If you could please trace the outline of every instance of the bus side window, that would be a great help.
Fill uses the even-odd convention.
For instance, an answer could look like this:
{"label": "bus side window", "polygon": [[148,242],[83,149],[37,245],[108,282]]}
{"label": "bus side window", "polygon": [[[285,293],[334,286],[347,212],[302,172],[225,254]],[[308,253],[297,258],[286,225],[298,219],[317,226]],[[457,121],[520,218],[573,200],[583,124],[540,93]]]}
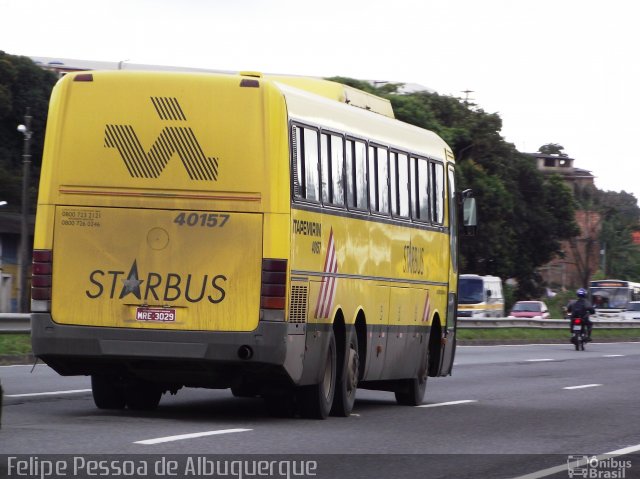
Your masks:
{"label": "bus side window", "polygon": [[319,180],[318,176],[319,170],[319,162],[318,135],[316,131],[311,129],[305,128],[303,146],[304,151],[305,189],[305,198],[309,200],[320,201],[319,186]]}
{"label": "bus side window", "polygon": [[377,211],[377,196],[376,192],[377,178],[376,179],[377,173],[375,154],[375,148],[372,146],[368,146],[368,174],[369,196],[369,207],[370,211]]}
{"label": "bus side window", "polygon": [[303,154],[302,149],[302,129],[297,126],[292,126],[292,141],[293,185],[293,191],[294,197],[298,198],[303,197],[304,179],[304,173],[302,157]]}
{"label": "bus side window", "polygon": [[319,183],[319,166],[318,135],[316,131],[312,129],[295,126],[292,129],[292,137],[294,181],[293,185],[295,197],[316,201],[320,200]]}
{"label": "bus side window", "polygon": [[439,224],[444,224],[444,167],[442,163],[434,162],[430,162],[430,181],[432,205],[432,222]]}
{"label": "bus side window", "polygon": [[355,144],[355,155],[356,177],[356,192],[357,196],[356,201],[356,207],[363,210],[367,210],[367,186],[366,163],[366,147],[364,142],[356,141]]}
{"label": "bus side window", "polygon": [[410,165],[409,180],[411,213],[413,218],[418,218],[418,191],[417,184],[418,186],[417,173],[417,160],[415,157],[411,157],[410,161]]}
{"label": "bus side window", "polygon": [[331,168],[329,154],[330,156],[330,137],[327,133],[322,133],[321,136],[320,150],[321,166],[321,184],[322,202],[325,204],[331,203],[330,199],[331,177]]}
{"label": "bus side window", "polygon": [[368,201],[367,192],[366,146],[364,142],[356,140],[347,140],[346,158],[347,168],[347,185],[348,207],[366,210]]}
{"label": "bus side window", "polygon": [[351,208],[355,207],[355,202],[356,198],[355,193],[355,177],[354,152],[355,146],[353,140],[346,140],[345,158],[347,197],[347,206]]}
{"label": "bus side window", "polygon": [[344,205],[344,192],[343,171],[344,169],[342,137],[333,134],[321,133],[321,151],[322,191],[322,200],[324,204]]}
{"label": "bus side window", "polygon": [[334,204],[344,206],[344,162],[343,141],[342,137],[335,135],[331,135],[330,151],[331,161],[331,171],[332,193],[331,203]]}
{"label": "bus side window", "polygon": [[413,197],[413,208],[414,218],[423,221],[429,221],[429,188],[428,181],[429,177],[428,172],[428,164],[427,160],[419,158],[411,158],[411,180],[413,183],[412,189]]}
{"label": "bus side window", "polygon": [[401,152],[398,156],[398,185],[399,207],[399,216],[405,217],[409,217],[409,192],[408,161],[408,156]]}
{"label": "bus side window", "polygon": [[369,156],[368,160],[369,166],[368,170],[369,176],[369,191],[370,209],[372,212],[389,213],[388,186],[388,152],[386,148],[373,146],[369,146]]}
{"label": "bus side window", "polygon": [[399,203],[398,180],[398,153],[391,150],[390,155],[390,165],[389,174],[390,182],[391,208],[391,212],[393,216],[399,216]]}
{"label": "bus side window", "polygon": [[376,187],[378,193],[377,202],[377,206],[376,210],[381,213],[388,214],[389,212],[389,191],[388,168],[388,151],[386,148],[376,147],[377,173],[376,177],[377,181]]}
{"label": "bus side window", "polygon": [[398,153],[393,151],[390,153],[391,157],[389,175],[389,181],[391,184],[391,212],[393,216],[397,216],[405,218],[409,218],[409,159],[405,153]]}

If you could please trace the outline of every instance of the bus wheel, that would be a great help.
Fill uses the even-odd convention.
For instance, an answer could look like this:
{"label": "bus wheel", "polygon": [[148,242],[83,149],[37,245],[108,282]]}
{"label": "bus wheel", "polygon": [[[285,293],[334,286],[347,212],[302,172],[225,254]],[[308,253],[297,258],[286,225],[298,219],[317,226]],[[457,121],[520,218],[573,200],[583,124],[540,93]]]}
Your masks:
{"label": "bus wheel", "polygon": [[428,353],[425,353],[425,357],[419,370],[417,377],[401,381],[399,386],[395,393],[396,400],[399,405],[414,406],[419,406],[422,402],[426,391],[428,372]]}
{"label": "bus wheel", "polygon": [[319,383],[313,385],[300,387],[298,393],[299,403],[299,407],[302,417],[317,419],[326,419],[331,409],[334,399],[334,394],[336,383],[336,366],[337,358],[335,337],[332,328],[329,331],[329,342],[323,367],[324,372]]}
{"label": "bus wheel", "polygon": [[122,383],[114,378],[108,376],[92,375],[91,380],[92,393],[95,405],[100,409],[124,409],[126,404],[124,392]]}
{"label": "bus wheel", "polygon": [[142,381],[136,381],[134,380],[127,383],[125,389],[125,397],[128,408],[132,410],[153,410],[157,408],[163,392],[158,387],[153,384]]}
{"label": "bus wheel", "polygon": [[331,410],[331,415],[336,416],[347,417],[350,415],[354,405],[358,382],[359,366],[358,343],[356,331],[354,329],[351,333],[346,345],[343,364],[339,366],[336,384],[336,390],[333,403]]}

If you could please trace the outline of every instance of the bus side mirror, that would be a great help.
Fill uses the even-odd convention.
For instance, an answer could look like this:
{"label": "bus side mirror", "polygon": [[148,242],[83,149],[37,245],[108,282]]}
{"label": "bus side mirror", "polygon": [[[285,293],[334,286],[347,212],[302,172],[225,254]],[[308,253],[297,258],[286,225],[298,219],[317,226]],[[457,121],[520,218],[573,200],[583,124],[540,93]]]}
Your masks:
{"label": "bus side mirror", "polygon": [[471,236],[475,235],[477,227],[477,211],[476,202],[475,198],[471,196],[472,194],[471,190],[467,190],[463,192],[463,203],[462,207],[463,213],[463,231],[465,235]]}

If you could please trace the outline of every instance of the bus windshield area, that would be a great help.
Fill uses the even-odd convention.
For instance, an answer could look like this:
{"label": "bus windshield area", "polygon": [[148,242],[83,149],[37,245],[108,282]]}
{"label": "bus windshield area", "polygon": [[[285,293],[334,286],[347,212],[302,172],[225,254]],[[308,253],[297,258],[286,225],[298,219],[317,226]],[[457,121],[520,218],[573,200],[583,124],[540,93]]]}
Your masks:
{"label": "bus windshield area", "polygon": [[476,304],[484,301],[484,294],[483,281],[480,279],[460,279],[459,288],[459,298],[458,300],[459,304]]}
{"label": "bus windshield area", "polygon": [[591,288],[591,297],[594,308],[599,309],[626,309],[630,299],[629,296],[629,288]]}

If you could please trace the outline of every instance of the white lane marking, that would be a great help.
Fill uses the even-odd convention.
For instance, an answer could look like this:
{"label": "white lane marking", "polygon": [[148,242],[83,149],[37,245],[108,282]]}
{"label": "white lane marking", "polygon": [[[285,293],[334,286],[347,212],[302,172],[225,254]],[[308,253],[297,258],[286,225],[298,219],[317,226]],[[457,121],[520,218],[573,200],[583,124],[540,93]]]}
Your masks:
{"label": "white lane marking", "polygon": [[77,390],[54,391],[48,392],[31,393],[17,394],[6,394],[5,397],[17,398],[22,397],[50,396],[55,395],[73,394],[91,392],[91,389],[81,389]]}
{"label": "white lane marking", "polygon": [[538,359],[529,359],[525,361],[527,362],[542,362],[555,361],[555,359],[547,358],[542,358]]}
{"label": "white lane marking", "polygon": [[0,368],[7,368],[24,367],[33,367],[33,365],[29,364],[17,364],[13,365],[1,365]]}
{"label": "white lane marking", "polygon": [[621,357],[625,357],[625,355],[619,354],[612,354],[608,355],[604,355],[602,356],[606,358]]}
{"label": "white lane marking", "polygon": [[157,438],[138,441],[135,441],[134,444],[153,445],[162,443],[208,436],[242,432],[252,431],[252,429],[227,429],[223,430],[217,430],[186,434],[171,436]]}
{"label": "white lane marking", "polygon": [[606,456],[617,456],[630,454],[635,452],[640,451],[640,444],[632,446],[631,446],[613,451],[611,452],[605,453],[599,456],[598,457],[599,460]]}
{"label": "white lane marking", "polygon": [[470,403],[474,403],[479,402],[476,400],[461,400],[457,401],[453,401],[441,403],[429,404],[419,405],[415,407],[427,408],[444,406],[461,404]]}
{"label": "white lane marking", "polygon": [[361,415],[359,414],[351,413],[350,416],[355,417],[360,417]]}
{"label": "white lane marking", "polygon": [[[563,464],[535,472],[514,478],[515,479],[538,479],[554,475],[561,472],[568,472],[568,463]],[[631,446],[599,455],[595,457],[600,461],[610,458],[631,454],[640,450],[640,443],[639,445]]]}
{"label": "white lane marking", "polygon": [[581,385],[568,387],[564,387],[563,389],[568,390],[572,390],[588,388],[597,387],[602,386],[602,384],[587,384],[585,385]]}

